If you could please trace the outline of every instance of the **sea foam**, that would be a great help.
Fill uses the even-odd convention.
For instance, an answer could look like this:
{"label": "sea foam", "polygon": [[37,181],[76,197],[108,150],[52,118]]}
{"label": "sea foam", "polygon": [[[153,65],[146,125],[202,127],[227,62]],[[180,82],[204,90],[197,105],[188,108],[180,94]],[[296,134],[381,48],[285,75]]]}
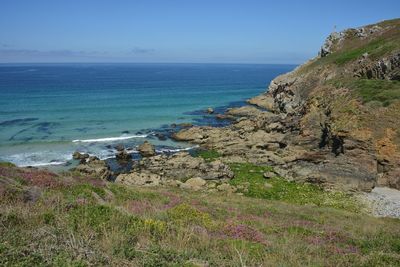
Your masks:
{"label": "sea foam", "polygon": [[71,141],[75,143],[80,142],[85,143],[102,142],[111,142],[115,141],[131,139],[136,138],[145,138],[149,135],[130,135],[128,136],[112,137],[93,139],[78,139]]}

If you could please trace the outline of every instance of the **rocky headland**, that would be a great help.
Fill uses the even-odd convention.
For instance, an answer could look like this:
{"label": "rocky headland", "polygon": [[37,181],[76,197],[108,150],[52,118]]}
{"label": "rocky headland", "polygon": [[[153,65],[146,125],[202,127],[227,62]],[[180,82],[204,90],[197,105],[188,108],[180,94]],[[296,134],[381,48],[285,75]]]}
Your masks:
{"label": "rocky headland", "polygon": [[[178,185],[190,178],[200,178],[206,180],[225,181],[234,177],[229,167],[230,163],[248,163],[273,167],[275,175],[291,181],[313,183],[329,189],[336,189],[348,191],[370,191],[377,186],[385,186],[400,189],[400,33],[400,20],[393,20],[332,34],[326,40],[317,57],[298,67],[293,71],[275,78],[270,84],[266,92],[247,101],[248,105],[237,108],[228,109],[225,114],[216,114],[220,118],[233,120],[231,125],[224,127],[196,126],[184,128],[172,135],[175,140],[193,143],[199,146],[200,150],[218,153],[217,160],[209,161],[184,152],[173,155],[156,155],[153,146],[147,142],[138,148],[143,158],[135,163],[131,173],[118,175],[114,181],[127,184],[148,185],[170,184],[170,180],[179,181]],[[111,174],[105,170],[99,171],[99,164],[96,160],[89,163],[83,162],[84,167],[78,165],[78,170],[89,171],[91,164],[102,176]],[[212,113],[211,108],[206,111]]]}
{"label": "rocky headland", "polygon": [[[153,134],[159,139],[169,138],[193,144],[196,149],[174,153],[163,153],[148,141],[135,148],[138,153],[132,154],[133,148],[120,145],[110,146],[116,153],[111,163],[88,154],[74,153],[73,157],[78,165],[73,169],[57,173],[33,167],[20,168],[10,163],[0,162],[0,266],[11,266],[398,266],[400,261],[400,190],[400,19],[330,34],[318,56],[290,72],[273,79],[265,93],[248,100],[247,105],[220,112],[220,108],[210,108],[202,112],[222,122],[220,127],[194,126],[190,123],[173,125],[164,132]],[[119,168],[111,168],[116,161]]]}

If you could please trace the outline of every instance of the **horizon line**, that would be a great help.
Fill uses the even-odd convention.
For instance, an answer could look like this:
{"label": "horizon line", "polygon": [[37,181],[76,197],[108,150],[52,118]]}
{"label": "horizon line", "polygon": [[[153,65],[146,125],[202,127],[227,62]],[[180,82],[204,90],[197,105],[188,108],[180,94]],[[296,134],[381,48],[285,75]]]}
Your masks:
{"label": "horizon line", "polygon": [[0,65],[10,65],[15,64],[13,65],[21,64],[19,65],[27,64],[25,65],[32,64],[221,64],[219,65],[226,64],[247,65],[299,65],[304,63],[273,63],[241,62],[82,62],[76,61],[78,62],[0,62]]}

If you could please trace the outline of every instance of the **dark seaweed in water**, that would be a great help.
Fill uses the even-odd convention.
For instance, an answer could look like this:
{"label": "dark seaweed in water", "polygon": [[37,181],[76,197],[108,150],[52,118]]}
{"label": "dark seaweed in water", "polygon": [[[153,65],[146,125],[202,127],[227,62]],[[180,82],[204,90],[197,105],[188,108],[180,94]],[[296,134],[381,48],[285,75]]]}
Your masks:
{"label": "dark seaweed in water", "polygon": [[[223,127],[227,126],[232,123],[232,119],[222,119],[215,117],[219,114],[224,114],[227,109],[230,108],[240,107],[246,105],[246,101],[236,101],[228,104],[228,105],[216,107],[214,109],[214,114],[208,114],[206,110],[197,110],[189,112],[183,113],[186,115],[194,115],[199,117],[192,119],[192,124],[195,126],[202,126]],[[150,130],[154,135],[147,137],[151,139],[157,138],[163,141],[169,138],[171,138],[174,133],[178,132],[186,127],[179,124],[175,124],[171,125],[163,125],[159,128]]]}
{"label": "dark seaweed in water", "polygon": [[[35,130],[38,132],[44,133],[47,135],[43,137],[40,137],[40,139],[45,139],[54,132],[50,130],[60,125],[60,123],[52,122],[40,122],[42,123],[33,124],[35,125],[26,128],[19,131],[13,135],[7,140],[11,141],[16,140],[18,136],[30,130]],[[31,137],[26,138],[20,137],[19,139],[26,142],[34,139]],[[36,119],[32,118],[31,118],[30,122]],[[27,122],[26,118],[24,121]]]}
{"label": "dark seaweed in water", "polygon": [[[227,105],[215,107],[213,110],[215,115],[218,114],[224,114],[227,109],[230,108],[242,107],[242,106],[246,105],[246,102],[243,100],[239,101],[237,101],[231,102]],[[208,110],[197,110],[193,111],[183,113],[186,115],[204,115],[208,114],[207,111]]]}
{"label": "dark seaweed in water", "polygon": [[50,129],[54,128],[60,125],[60,123],[50,122],[43,122],[35,125],[32,127],[36,127],[36,129],[38,132],[42,132],[51,135],[52,133]]}
{"label": "dark seaweed in water", "polygon": [[37,118],[26,118],[22,119],[17,119],[11,120],[0,122],[0,126],[7,127],[12,126],[16,126],[16,125],[20,126],[25,125],[29,122],[31,122],[39,119]]}

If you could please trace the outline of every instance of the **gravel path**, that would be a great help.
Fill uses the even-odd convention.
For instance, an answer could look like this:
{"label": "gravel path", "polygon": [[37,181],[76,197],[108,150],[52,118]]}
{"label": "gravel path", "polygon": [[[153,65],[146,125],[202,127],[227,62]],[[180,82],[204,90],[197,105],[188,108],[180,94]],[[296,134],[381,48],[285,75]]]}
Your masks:
{"label": "gravel path", "polygon": [[372,190],[372,192],[361,195],[361,199],[369,206],[371,210],[373,215],[377,217],[387,217],[400,218],[400,191],[398,190],[385,187],[377,187]]}

